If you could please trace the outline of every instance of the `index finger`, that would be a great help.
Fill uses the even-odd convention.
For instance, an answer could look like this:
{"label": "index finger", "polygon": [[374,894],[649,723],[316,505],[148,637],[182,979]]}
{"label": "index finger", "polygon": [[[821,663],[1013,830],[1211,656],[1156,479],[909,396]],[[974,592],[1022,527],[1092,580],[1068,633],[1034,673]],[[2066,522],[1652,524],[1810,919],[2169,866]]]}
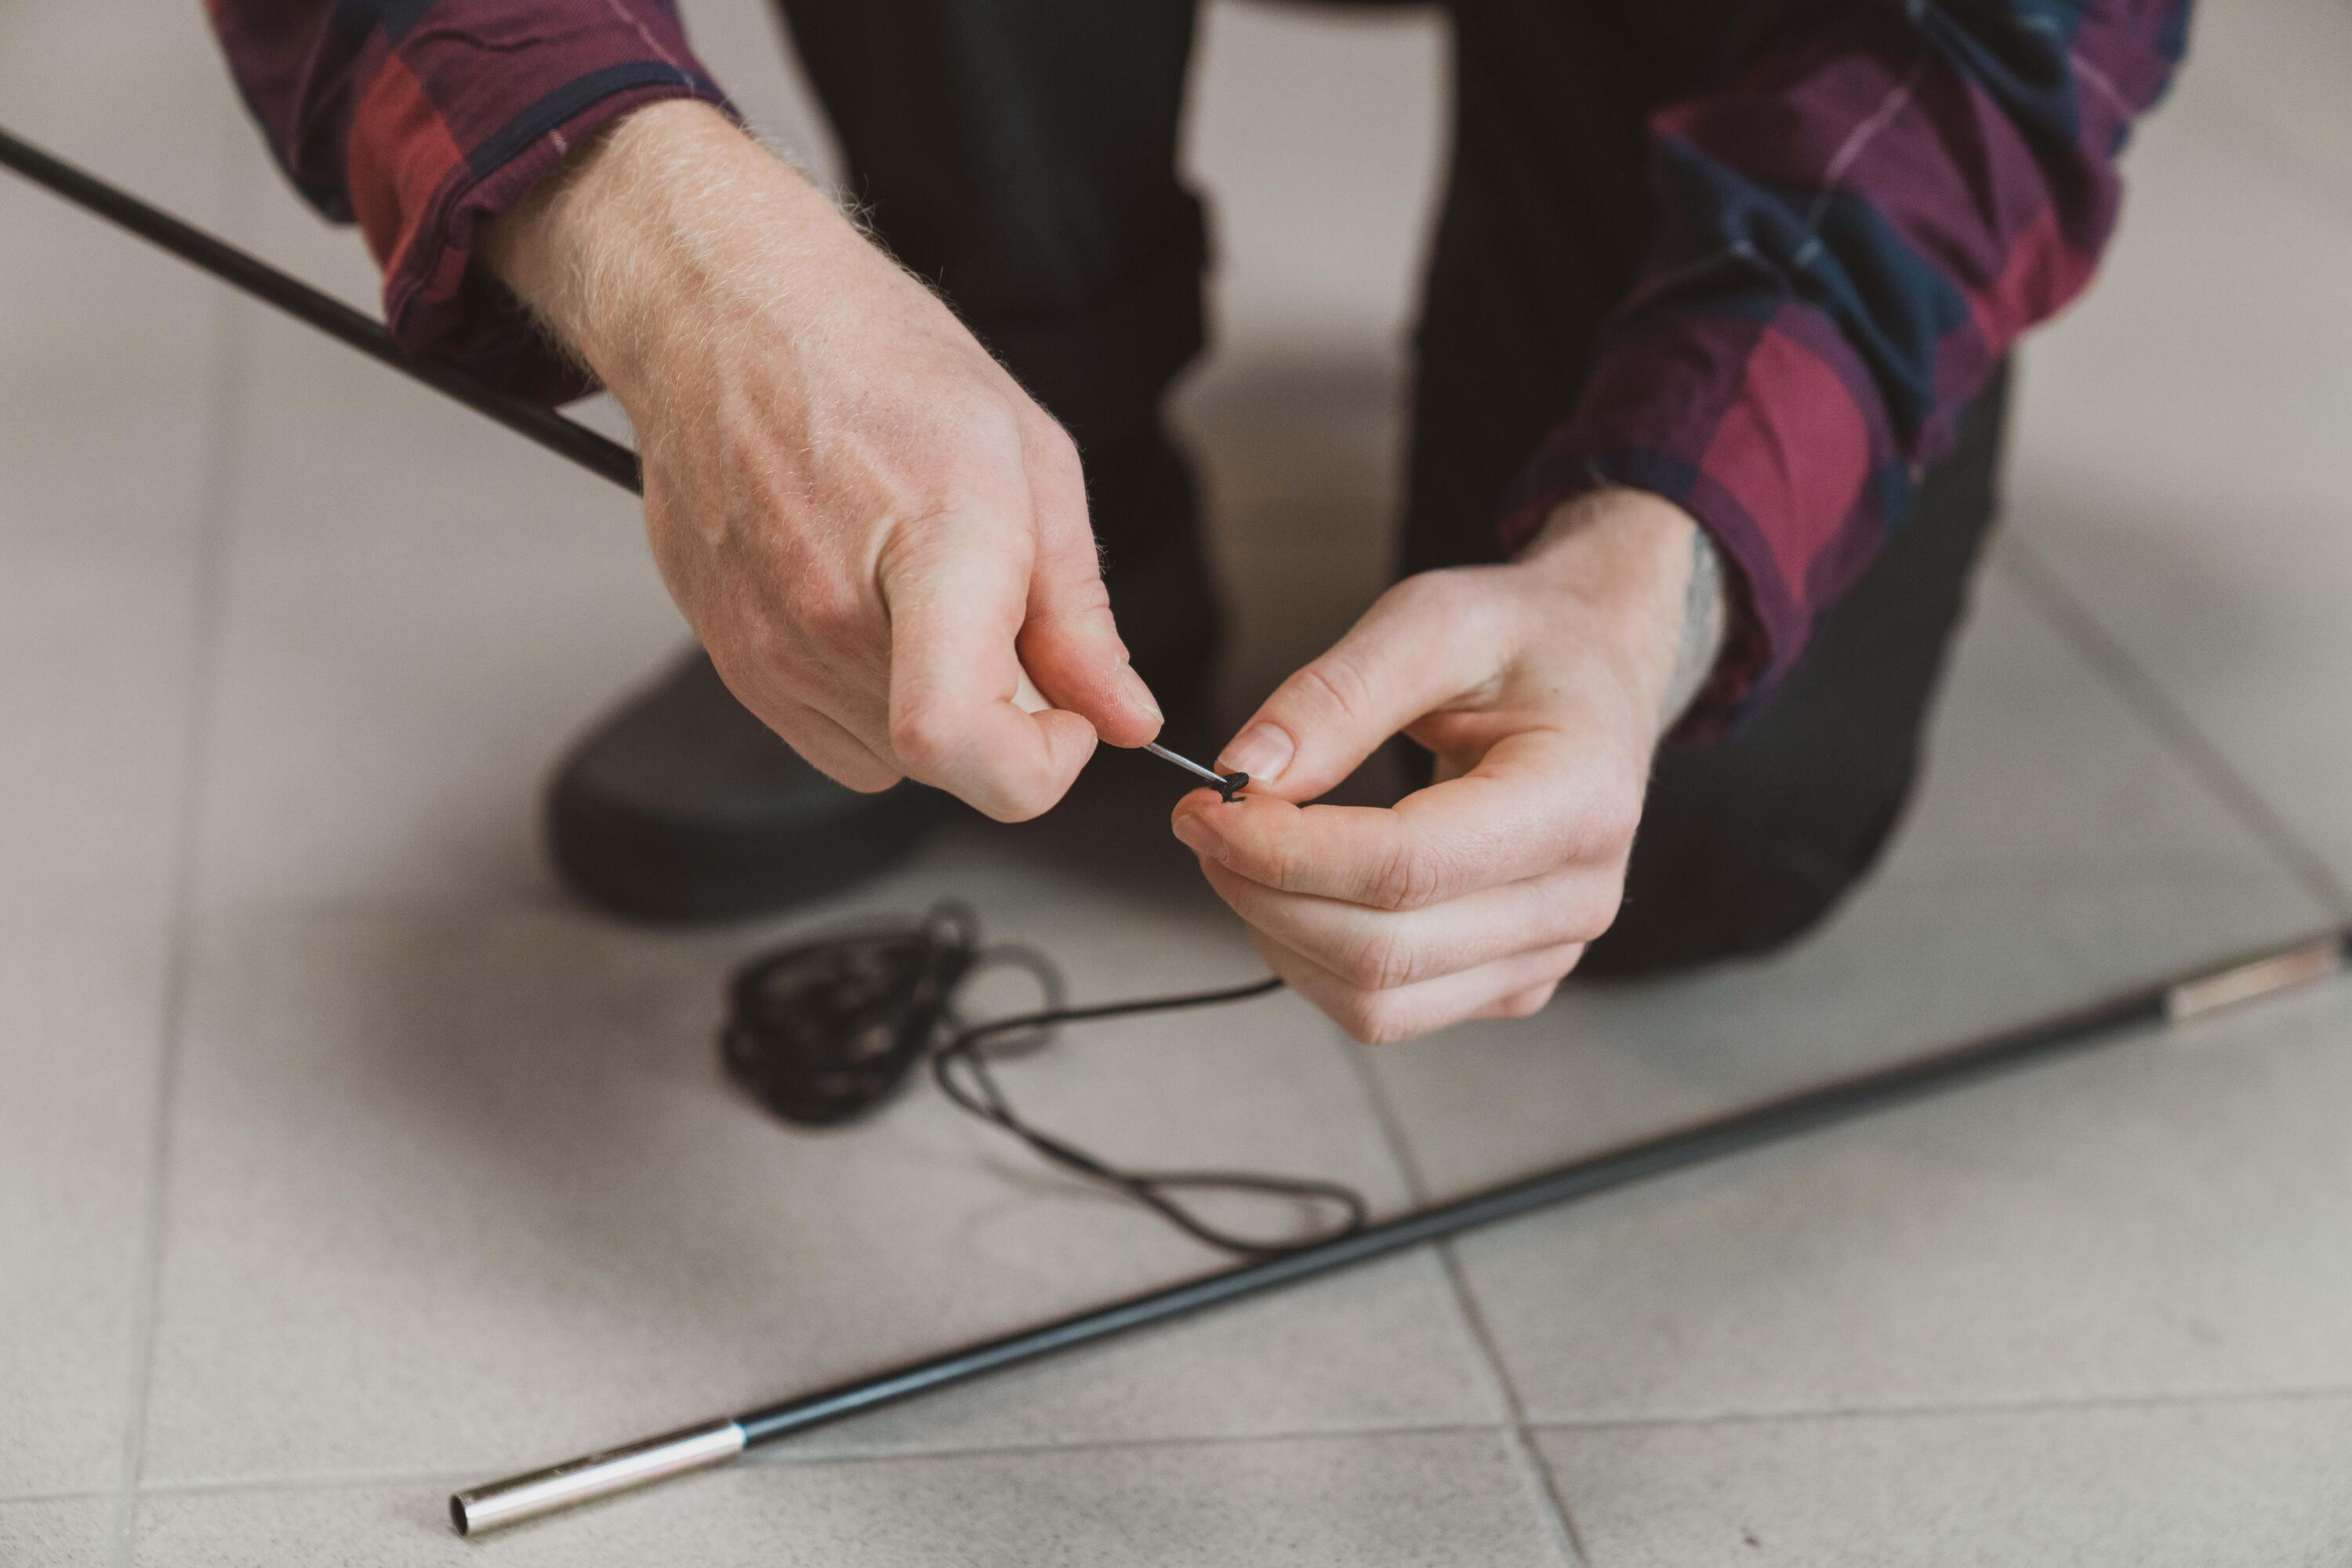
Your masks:
{"label": "index finger", "polygon": [[[1294,805],[1270,796],[1244,795],[1227,805],[1204,790],[1187,796],[1177,807],[1176,833],[1188,846],[1243,877],[1271,888],[1389,910],[1421,908],[1582,860],[1613,858],[1630,841],[1640,796],[1610,782],[1603,770],[1580,763],[1571,741],[1559,731],[1518,732],[1497,742],[1471,772],[1415,792],[1390,808]],[[1619,795],[1633,794],[1630,812]]]}
{"label": "index finger", "polygon": [[1036,816],[1061,799],[1097,743],[1094,728],[1076,713],[1051,708],[1027,710],[1021,699],[1034,696],[1014,647],[1026,611],[1030,555],[1026,536],[934,525],[927,540],[886,562],[877,576],[891,624],[889,737],[898,763],[910,776],[949,791],[997,820],[1016,821]]}

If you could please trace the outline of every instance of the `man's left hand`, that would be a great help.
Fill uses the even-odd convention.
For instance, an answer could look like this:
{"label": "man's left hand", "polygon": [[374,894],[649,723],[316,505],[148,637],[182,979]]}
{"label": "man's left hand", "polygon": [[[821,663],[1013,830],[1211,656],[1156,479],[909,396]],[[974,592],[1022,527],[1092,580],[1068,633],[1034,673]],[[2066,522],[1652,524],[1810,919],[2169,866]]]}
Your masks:
{"label": "man's left hand", "polygon": [[[1644,492],[1608,489],[1561,508],[1522,557],[1507,564],[1423,573],[1391,588],[1333,648],[1283,683],[1219,757],[1219,768],[1250,773],[1249,791],[1230,805],[1204,788],[1178,803],[1172,826],[1276,972],[1363,1043],[1400,1040],[1466,1019],[1523,1016],[1541,1007],[1617,911],[1655,742],[1711,670],[1722,637],[1723,595],[1713,546],[1681,509]],[[1400,731],[1435,753],[1435,782],[1386,809],[1311,805]]]}

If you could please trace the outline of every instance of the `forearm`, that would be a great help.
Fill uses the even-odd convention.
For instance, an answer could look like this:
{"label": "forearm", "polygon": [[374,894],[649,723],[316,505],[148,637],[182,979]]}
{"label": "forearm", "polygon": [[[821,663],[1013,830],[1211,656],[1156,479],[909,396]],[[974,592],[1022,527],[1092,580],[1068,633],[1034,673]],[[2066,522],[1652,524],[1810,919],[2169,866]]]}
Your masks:
{"label": "forearm", "polygon": [[680,342],[684,304],[691,300],[698,323],[773,312],[799,289],[808,254],[839,240],[847,225],[822,193],[708,104],[672,101],[647,106],[621,120],[572,156],[529,200],[488,226],[484,237],[485,264],[525,302],[557,342],[622,395],[646,380],[653,361],[709,345]]}
{"label": "forearm", "polygon": [[326,0],[209,0],[207,10],[246,99],[280,163],[306,198],[333,219],[357,222],[384,274],[384,314],[394,339],[408,353],[457,360],[485,377],[551,401],[583,390],[581,377],[545,349],[480,268],[475,248],[482,228],[531,195],[575,150],[616,120],[667,100],[721,100],[719,92],[688,50],[670,0],[424,0],[398,6],[334,5]]}
{"label": "forearm", "polygon": [[1909,8],[1845,0],[1800,5],[1760,3],[1720,80],[1651,121],[1658,242],[1608,334],[1578,406],[1532,462],[1510,537],[1531,534],[1564,499],[1602,484],[1648,489],[1688,510],[1717,542],[1738,613],[1723,680],[1702,699],[1709,719],[1735,719],[1788,672],[1816,626],[1906,514],[1922,475],[1947,452],[1961,416],[2020,333],[2063,308],[2087,283],[2119,210],[2118,156],[2133,119],[2163,91],[2185,37],[2186,0],[2088,0],[2072,6],[1996,4]]}

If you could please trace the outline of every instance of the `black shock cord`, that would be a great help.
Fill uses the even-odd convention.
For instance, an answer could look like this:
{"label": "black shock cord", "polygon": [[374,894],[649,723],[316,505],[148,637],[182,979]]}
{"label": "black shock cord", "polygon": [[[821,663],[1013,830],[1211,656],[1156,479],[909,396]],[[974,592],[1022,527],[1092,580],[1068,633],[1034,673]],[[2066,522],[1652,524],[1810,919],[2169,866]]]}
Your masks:
{"label": "black shock cord", "polygon": [[[1239,1001],[1270,994],[1283,984],[1277,977],[1215,990],[1076,1007],[1066,1005],[1059,972],[1045,955],[1025,946],[979,947],[977,920],[966,906],[945,901],[914,929],[844,934],[753,959],[735,977],[721,1050],[732,1074],[777,1114],[802,1125],[835,1125],[868,1110],[898,1088],[916,1063],[928,1058],[933,1080],[953,1104],[1021,1139],[1039,1156],[1068,1173],[1118,1192],[1207,1245],[1245,1258],[1265,1258],[1351,1235],[1368,1223],[1369,1208],[1361,1194],[1337,1182],[1237,1170],[1129,1170],[1027,1121],[1012,1107],[992,1065],[1044,1047],[1066,1025]],[[1237,1234],[1206,1220],[1177,1194],[1234,1193],[1336,1209],[1339,1216],[1309,1232],[1278,1240]],[[1031,1012],[973,1024],[963,1023],[953,1005],[965,980],[987,967],[1015,967],[1037,980],[1046,1005]]]}

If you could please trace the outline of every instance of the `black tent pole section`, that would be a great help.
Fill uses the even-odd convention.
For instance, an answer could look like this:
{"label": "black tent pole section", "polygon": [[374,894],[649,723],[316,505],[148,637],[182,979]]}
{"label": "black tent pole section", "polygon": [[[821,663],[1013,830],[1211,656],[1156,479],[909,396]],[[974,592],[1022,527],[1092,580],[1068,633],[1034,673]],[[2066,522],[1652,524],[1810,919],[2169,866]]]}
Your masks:
{"label": "black tent pole section", "polygon": [[2352,930],[2340,930],[1888,1068],[1864,1073],[1580,1159],[1550,1170],[1381,1222],[1354,1234],[1177,1284],[761,1407],[457,1493],[449,1500],[452,1521],[461,1535],[484,1533],[684,1473],[727,1464],[744,1452],[859,1413],[1468,1230],[1789,1138],[2120,1038],[2131,1027],[2181,1022],[2334,974],[2352,953]]}
{"label": "black tent pole section", "polygon": [[[2104,1043],[2133,1026],[2179,1023],[2335,974],[2352,955],[2352,927],[2117,996],[2075,1011],[1734,1112],[1405,1215],[1324,1243],[1223,1270],[767,1405],[455,1494],[448,1506],[460,1534],[482,1533],[691,1471],[726,1464],[746,1451],[851,1415],[1453,1235],[1791,1137]],[[595,432],[450,366],[404,357],[378,321],[213,237],[1,131],[0,163],[635,493],[643,489],[635,455]]]}
{"label": "black tent pole section", "polygon": [[632,492],[642,492],[638,460],[629,449],[559,414],[493,387],[454,365],[409,358],[395,346],[382,324],[294,277],[0,130],[0,164],[152,243],[263,302],[269,304]]}

